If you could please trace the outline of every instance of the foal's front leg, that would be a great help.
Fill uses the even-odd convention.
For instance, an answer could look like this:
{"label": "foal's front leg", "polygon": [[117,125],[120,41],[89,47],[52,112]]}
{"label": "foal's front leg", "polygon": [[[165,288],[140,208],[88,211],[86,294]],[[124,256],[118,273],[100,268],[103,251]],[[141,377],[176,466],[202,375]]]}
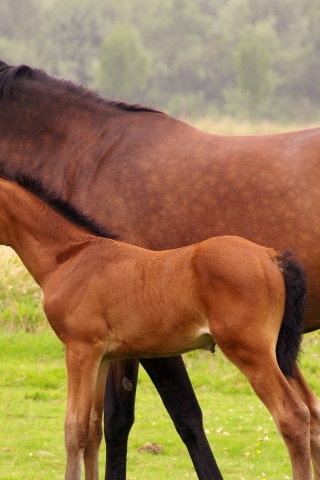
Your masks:
{"label": "foal's front leg", "polygon": [[84,452],[85,478],[87,480],[95,480],[99,479],[99,452],[101,441],[103,437],[102,422],[102,418],[104,402],[106,380],[110,361],[103,360],[100,365],[97,378],[95,392],[90,416],[89,433]]}
{"label": "foal's front leg", "polygon": [[[90,417],[94,401],[94,397],[99,368],[103,352],[102,345],[99,346],[82,342],[71,342],[66,344],[67,385],[68,385],[67,400],[67,407],[65,421],[65,444],[67,459],[65,480],[81,480],[81,476],[84,452],[89,436]],[[98,472],[94,472],[94,476],[87,477],[94,480],[98,479]]]}

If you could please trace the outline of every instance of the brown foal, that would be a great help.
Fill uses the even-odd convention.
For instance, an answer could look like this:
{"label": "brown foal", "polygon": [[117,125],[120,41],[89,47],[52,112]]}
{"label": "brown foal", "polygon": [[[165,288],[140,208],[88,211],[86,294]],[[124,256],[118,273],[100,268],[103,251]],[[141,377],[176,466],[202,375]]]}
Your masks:
{"label": "brown foal", "polygon": [[[289,376],[302,374],[294,366],[302,331],[303,304],[305,293],[305,276],[297,261],[238,237],[217,237],[180,249],[156,252],[125,244],[115,240],[93,221],[43,188],[38,182],[22,175],[11,177],[3,172],[0,181],[0,243],[12,246],[44,292],[44,309],[51,326],[65,346],[68,390],[65,424],[65,438],[67,457],[66,480],[80,480],[84,457],[86,480],[98,479],[98,452],[102,434],[101,424],[106,376],[110,359],[169,356],[200,348],[212,350],[216,343],[228,359],[234,363],[248,379],[257,394],[269,410],[286,444],[291,459],[294,480],[311,480],[309,416],[308,408],[291,387],[282,371]],[[307,397],[310,393],[306,384],[300,395]],[[291,293],[295,299],[290,303]]]}

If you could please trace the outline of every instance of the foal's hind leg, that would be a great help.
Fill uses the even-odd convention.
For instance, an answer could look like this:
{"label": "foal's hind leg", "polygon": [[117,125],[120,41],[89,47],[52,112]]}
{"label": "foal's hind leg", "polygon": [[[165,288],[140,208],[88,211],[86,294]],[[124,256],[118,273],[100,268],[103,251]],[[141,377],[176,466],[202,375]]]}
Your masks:
{"label": "foal's hind leg", "polygon": [[228,342],[226,338],[221,342],[215,337],[217,343],[226,357],[234,363],[242,372],[246,376],[256,393],[269,410],[274,420],[278,430],[285,442],[290,456],[293,474],[293,480],[312,480],[310,453],[310,433],[309,412],[305,405],[295,393],[278,367],[274,351],[265,342],[259,345],[258,336],[254,336],[252,341],[242,343],[240,338],[236,341]]}
{"label": "foal's hind leg", "polygon": [[295,369],[295,378],[288,378],[288,381],[292,387],[309,409],[310,415],[310,436],[311,454],[314,472],[314,476],[315,480],[320,480],[320,403],[317,397],[315,396],[306,382],[296,362]]}

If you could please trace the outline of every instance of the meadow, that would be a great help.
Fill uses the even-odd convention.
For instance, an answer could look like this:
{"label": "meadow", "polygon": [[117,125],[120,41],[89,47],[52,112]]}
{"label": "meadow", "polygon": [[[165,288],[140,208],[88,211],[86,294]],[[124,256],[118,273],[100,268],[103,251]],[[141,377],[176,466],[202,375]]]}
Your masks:
{"label": "meadow", "polygon": [[[14,479],[27,480],[57,479],[64,477],[65,456],[63,434],[63,424],[66,401],[66,375],[64,363],[64,349],[49,327],[42,311],[42,293],[16,256],[8,247],[0,247],[1,284],[0,290],[0,480]],[[203,412],[205,428],[211,447],[225,479],[291,479],[291,468],[288,455],[283,442],[277,432],[269,413],[257,398],[247,381],[237,369],[216,348],[216,353],[192,352],[184,356],[187,369]],[[176,480],[197,478],[189,456],[146,373],[140,368],[136,407],[136,420],[129,439],[127,479],[131,480],[148,478],[156,480]],[[250,124],[238,124],[230,119],[213,122],[209,118],[192,122],[195,126],[211,133],[229,134],[276,133],[300,128],[292,125],[282,126],[265,123],[254,126]],[[301,358],[301,368],[309,384],[315,393],[320,396],[319,372],[320,334],[316,332],[305,335]],[[147,442],[153,442],[163,446],[162,454],[155,454],[137,451]],[[103,479],[105,447],[101,445],[100,470]]]}

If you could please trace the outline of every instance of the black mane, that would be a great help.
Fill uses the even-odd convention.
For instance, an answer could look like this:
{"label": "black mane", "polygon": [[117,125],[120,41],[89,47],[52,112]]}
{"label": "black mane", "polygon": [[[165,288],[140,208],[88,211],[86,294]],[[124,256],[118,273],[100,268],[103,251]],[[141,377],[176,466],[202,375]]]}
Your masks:
{"label": "black mane", "polygon": [[51,191],[46,187],[42,183],[40,180],[33,177],[22,172],[14,173],[9,173],[4,164],[0,164],[0,177],[11,182],[16,183],[36,197],[38,198],[63,217],[72,223],[82,228],[92,234],[96,236],[112,239],[117,239],[119,236],[106,231],[103,227],[92,218],[86,215],[80,210],[67,201],[62,199],[57,193]]}
{"label": "black mane", "polygon": [[128,104],[124,102],[111,101],[102,97],[96,92],[77,84],[71,80],[62,79],[48,74],[43,70],[32,68],[26,65],[11,66],[0,60],[0,97],[9,98],[11,90],[16,79],[27,79],[36,81],[43,84],[46,84],[52,88],[57,87],[64,89],[68,92],[83,97],[91,99],[100,104],[104,104],[110,108],[128,112],[140,112],[163,113],[157,110],[135,104]]}

